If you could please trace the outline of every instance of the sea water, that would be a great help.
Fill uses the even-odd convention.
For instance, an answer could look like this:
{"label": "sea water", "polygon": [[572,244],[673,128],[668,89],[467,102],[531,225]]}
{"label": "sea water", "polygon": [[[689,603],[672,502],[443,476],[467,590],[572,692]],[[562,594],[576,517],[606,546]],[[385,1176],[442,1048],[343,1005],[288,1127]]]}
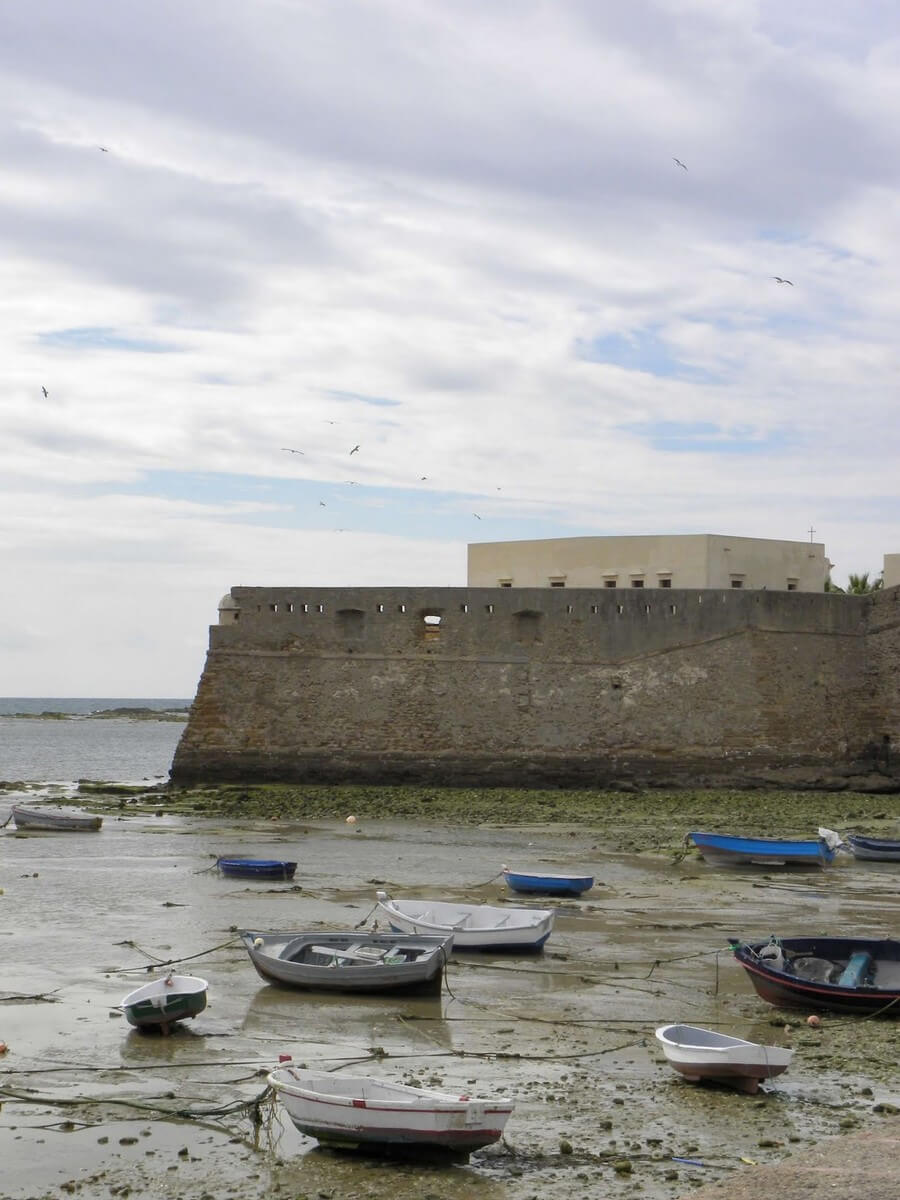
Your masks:
{"label": "sea water", "polygon": [[[71,783],[80,779],[126,782],[158,782],[167,776],[185,722],[177,720],[138,719],[127,716],[89,720],[91,713],[123,708],[164,710],[186,709],[192,701],[182,698],[10,698],[0,698],[0,781]],[[65,713],[66,719],[14,716],[20,714]]]}

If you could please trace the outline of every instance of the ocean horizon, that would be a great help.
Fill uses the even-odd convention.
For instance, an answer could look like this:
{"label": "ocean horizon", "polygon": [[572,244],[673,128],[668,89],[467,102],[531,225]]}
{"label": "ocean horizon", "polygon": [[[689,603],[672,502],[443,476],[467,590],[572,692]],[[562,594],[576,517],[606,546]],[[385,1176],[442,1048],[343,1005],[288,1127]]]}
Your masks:
{"label": "ocean horizon", "polygon": [[[95,720],[88,719],[92,713],[129,708],[164,711],[189,708],[193,699],[164,697],[49,697],[0,697],[0,781],[73,786],[81,779],[123,782],[165,781],[185,722],[177,720],[134,719],[124,715]],[[74,719],[20,719],[39,717],[43,713],[62,713]]]}

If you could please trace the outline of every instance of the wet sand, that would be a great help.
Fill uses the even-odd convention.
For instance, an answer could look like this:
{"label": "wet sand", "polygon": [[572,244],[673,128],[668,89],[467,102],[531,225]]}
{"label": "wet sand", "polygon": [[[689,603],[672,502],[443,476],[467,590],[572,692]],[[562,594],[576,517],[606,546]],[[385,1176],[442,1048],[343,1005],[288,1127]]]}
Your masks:
{"label": "wet sand", "polygon": [[[818,1030],[761,1002],[727,950],[727,938],[822,932],[897,933],[899,867],[842,859],[825,871],[724,870],[663,850],[631,852],[625,824],[609,838],[600,823],[464,826],[425,820],[239,820],[139,812],[108,816],[99,835],[0,835],[0,936],[5,968],[0,986],[0,1037],[10,1048],[0,1062],[0,1146],[4,1195],[13,1200],[73,1194],[207,1197],[317,1196],[401,1200],[426,1197],[522,1200],[545,1195],[678,1197],[753,1163],[768,1163],[843,1131],[877,1129],[900,1100],[893,1021],[824,1016]],[[587,869],[598,882],[582,901],[558,902],[557,925],[544,953],[533,957],[453,955],[440,999],[338,997],[276,989],[260,980],[235,937],[236,928],[345,928],[370,917],[376,890],[479,902],[510,901],[497,875],[502,863],[558,871]],[[263,1092],[279,1053],[311,1066],[356,1066],[389,1078],[482,1095],[510,1094],[517,1102],[503,1143],[473,1156],[467,1165],[399,1163],[325,1151],[298,1133]],[[653,1029],[672,1020],[700,1024],[797,1050],[790,1069],[753,1098],[724,1088],[690,1086],[672,1071],[656,1048]],[[133,1032],[113,1006],[147,978],[146,963],[194,956],[177,966],[209,980],[210,1007],[167,1038]],[[209,868],[217,855],[231,852],[298,860],[294,885],[228,881]],[[668,837],[675,846],[687,824]]]}

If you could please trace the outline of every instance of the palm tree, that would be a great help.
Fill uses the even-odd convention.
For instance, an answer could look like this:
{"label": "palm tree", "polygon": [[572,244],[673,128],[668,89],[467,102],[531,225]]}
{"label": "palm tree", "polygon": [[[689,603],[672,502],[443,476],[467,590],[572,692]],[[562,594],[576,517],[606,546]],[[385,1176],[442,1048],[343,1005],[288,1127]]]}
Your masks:
{"label": "palm tree", "polygon": [[883,586],[883,575],[872,581],[869,580],[869,573],[866,571],[859,575],[853,574],[849,574],[847,588],[845,589],[848,594],[859,595],[868,594],[880,590]]}

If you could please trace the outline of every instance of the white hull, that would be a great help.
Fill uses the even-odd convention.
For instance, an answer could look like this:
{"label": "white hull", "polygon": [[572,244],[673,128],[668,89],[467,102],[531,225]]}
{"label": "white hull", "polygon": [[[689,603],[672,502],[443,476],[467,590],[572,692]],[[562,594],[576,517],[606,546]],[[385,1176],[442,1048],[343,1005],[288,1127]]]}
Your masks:
{"label": "white hull", "polygon": [[698,1082],[705,1079],[729,1084],[752,1094],[756,1092],[760,1080],[778,1075],[786,1070],[793,1056],[793,1050],[781,1047],[759,1044],[701,1028],[684,1025],[669,1025],[657,1029],[655,1034],[671,1066],[690,1082]]}
{"label": "white hull", "polygon": [[17,829],[54,832],[59,831],[98,831],[102,824],[102,818],[91,814],[70,810],[43,808],[32,809],[13,804],[11,811]]}
{"label": "white hull", "polygon": [[453,936],[453,949],[540,950],[550,935],[555,915],[554,911],[524,908],[501,908],[484,905],[471,905],[423,900],[393,900],[382,891],[377,896],[379,908],[388,919],[393,929],[409,933]]}
{"label": "white hull", "polygon": [[296,1128],[322,1142],[350,1146],[372,1146],[431,1149],[465,1154],[499,1140],[514,1105],[510,1100],[476,1099],[386,1082],[370,1077],[349,1077],[284,1066],[267,1077]]}

